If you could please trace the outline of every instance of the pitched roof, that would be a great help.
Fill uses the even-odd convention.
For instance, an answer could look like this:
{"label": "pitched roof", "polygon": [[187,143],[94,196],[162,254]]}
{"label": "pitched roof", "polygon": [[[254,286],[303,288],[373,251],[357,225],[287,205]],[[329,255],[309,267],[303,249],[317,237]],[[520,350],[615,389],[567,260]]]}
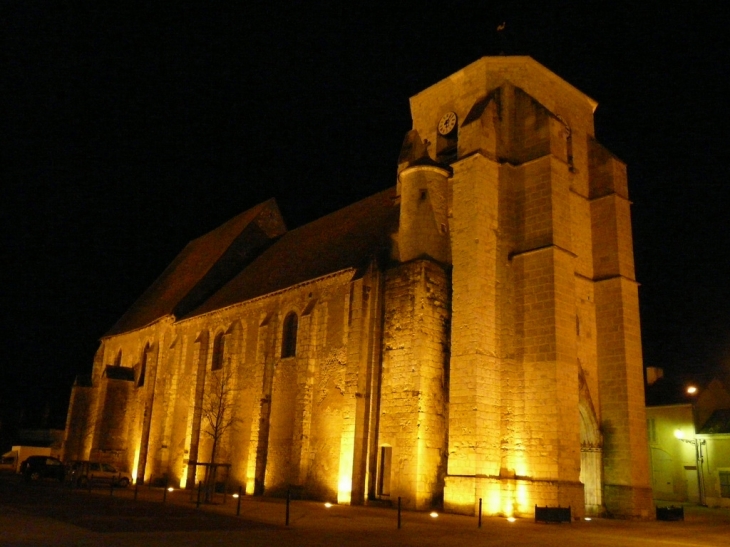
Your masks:
{"label": "pitched roof", "polygon": [[714,411],[710,417],[702,427],[699,432],[701,434],[725,434],[730,433],[730,409],[719,409]]}
{"label": "pitched roof", "polygon": [[399,207],[395,201],[396,189],[391,188],[333,213],[285,234],[214,295],[186,316],[195,316],[280,290],[306,281],[349,268],[358,268],[365,265],[374,257],[389,251],[391,234],[397,229]]}
{"label": "pitched roof", "polygon": [[167,315],[173,314],[180,316],[201,304],[204,300],[228,281],[277,237],[284,233],[286,229],[276,204],[272,199],[242,213],[211,232],[190,242],[158,278],[138,299],[109,331],[106,336],[117,334],[143,327]]}

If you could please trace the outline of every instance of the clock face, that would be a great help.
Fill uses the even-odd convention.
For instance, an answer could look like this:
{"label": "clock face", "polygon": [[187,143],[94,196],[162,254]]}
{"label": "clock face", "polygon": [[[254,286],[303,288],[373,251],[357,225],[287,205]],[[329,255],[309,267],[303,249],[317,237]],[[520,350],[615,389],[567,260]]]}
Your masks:
{"label": "clock face", "polygon": [[453,112],[448,112],[440,119],[438,126],[438,131],[441,135],[445,136],[451,133],[455,129],[457,120],[457,115]]}

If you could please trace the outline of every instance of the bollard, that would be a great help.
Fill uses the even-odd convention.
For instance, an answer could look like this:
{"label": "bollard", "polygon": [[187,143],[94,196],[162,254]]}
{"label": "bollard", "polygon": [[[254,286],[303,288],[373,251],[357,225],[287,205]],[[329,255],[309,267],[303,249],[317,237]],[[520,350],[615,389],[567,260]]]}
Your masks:
{"label": "bollard", "polygon": [[113,479],[110,483],[110,496],[114,497],[113,496],[114,490],[114,482]]}
{"label": "bollard", "polygon": [[479,505],[478,524],[478,528],[481,528],[482,524],[482,498],[479,498]]}
{"label": "bollard", "polygon": [[286,510],[285,525],[287,526],[289,525],[290,509],[290,489],[287,489],[286,504]]}
{"label": "bollard", "polygon": [[166,501],[167,494],[168,488],[168,479],[166,476],[165,479],[163,490],[163,498],[162,502],[165,503]]}
{"label": "bollard", "polygon": [[242,495],[242,486],[239,486],[238,493],[237,508],[236,515],[239,516],[240,516],[241,501]]}
{"label": "bollard", "polygon": [[137,501],[138,493],[138,480],[135,480],[134,497],[134,501]]}
{"label": "bollard", "polygon": [[89,475],[91,476],[87,479],[87,487],[89,494],[91,491],[91,484],[93,480],[93,475]]}
{"label": "bollard", "polygon": [[401,498],[399,495],[398,499],[397,512],[397,528],[401,530]]}
{"label": "bollard", "polygon": [[202,485],[202,481],[199,481],[198,490],[197,495],[196,508],[199,508],[200,506],[200,501]]}

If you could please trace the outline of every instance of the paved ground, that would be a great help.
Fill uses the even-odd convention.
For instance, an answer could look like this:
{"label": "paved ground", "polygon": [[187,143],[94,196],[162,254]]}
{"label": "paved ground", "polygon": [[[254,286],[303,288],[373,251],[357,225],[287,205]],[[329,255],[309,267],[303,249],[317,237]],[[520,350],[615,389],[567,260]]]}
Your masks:
{"label": "paved ground", "polygon": [[0,545],[5,546],[191,546],[369,546],[505,546],[518,545],[567,547],[578,546],[630,546],[649,545],[663,547],[730,545],[730,511],[687,506],[685,522],[634,522],[600,519],[558,525],[537,524],[524,518],[512,523],[500,518],[485,518],[480,529],[476,518],[444,514],[434,519],[423,513],[403,512],[401,529],[397,529],[397,511],[383,508],[334,506],[328,509],[320,502],[292,501],[290,508],[290,525],[285,527],[285,504],[283,500],[244,497],[241,501],[240,516],[236,516],[237,501],[229,497],[226,503],[196,507],[189,492],[177,491],[169,494],[164,504],[162,489],[140,488],[135,502],[133,489],[119,490],[96,489],[91,492],[63,487],[53,482],[26,484],[13,477],[0,477]]}

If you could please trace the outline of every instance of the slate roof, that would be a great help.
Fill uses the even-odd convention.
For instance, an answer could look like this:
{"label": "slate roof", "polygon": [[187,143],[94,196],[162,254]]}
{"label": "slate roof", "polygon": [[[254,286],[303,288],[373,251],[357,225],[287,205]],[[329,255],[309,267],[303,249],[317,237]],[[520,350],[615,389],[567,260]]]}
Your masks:
{"label": "slate roof", "polygon": [[387,253],[390,248],[390,237],[397,229],[399,208],[395,200],[397,190],[393,187],[287,233],[280,238],[219,291],[187,316],[195,316],[280,290],[306,281],[349,268],[359,268],[365,266],[374,257]]}
{"label": "slate roof", "polygon": [[708,420],[702,427],[698,433],[703,434],[725,434],[730,433],[730,409],[719,409],[714,411]]}
{"label": "slate roof", "polygon": [[143,327],[169,314],[181,315],[199,305],[211,294],[229,280],[267,245],[286,230],[275,202],[270,200],[244,212],[207,234],[190,242],[160,276],[138,299],[110,330],[105,336],[117,334]]}

